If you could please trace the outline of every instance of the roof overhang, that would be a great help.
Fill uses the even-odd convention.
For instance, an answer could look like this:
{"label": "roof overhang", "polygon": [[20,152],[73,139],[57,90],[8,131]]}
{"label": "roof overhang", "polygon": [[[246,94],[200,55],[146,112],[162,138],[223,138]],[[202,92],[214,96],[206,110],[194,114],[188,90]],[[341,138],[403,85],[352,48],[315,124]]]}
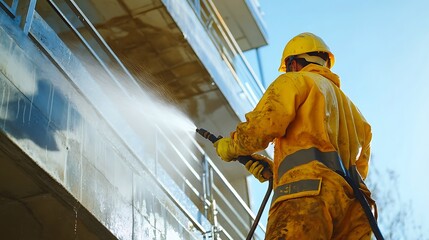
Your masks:
{"label": "roof overhang", "polygon": [[243,51],[257,48],[268,44],[268,39],[265,24],[262,19],[262,13],[254,0],[235,1],[227,0],[213,0],[222,17],[236,40]]}

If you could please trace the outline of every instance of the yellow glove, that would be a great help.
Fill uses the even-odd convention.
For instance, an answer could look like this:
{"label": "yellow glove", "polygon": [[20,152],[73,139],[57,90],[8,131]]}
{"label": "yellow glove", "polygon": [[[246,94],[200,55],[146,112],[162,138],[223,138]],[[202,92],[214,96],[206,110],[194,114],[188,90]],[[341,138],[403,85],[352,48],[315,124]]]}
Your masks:
{"label": "yellow glove", "polygon": [[223,160],[227,162],[229,162],[236,159],[237,155],[236,157],[235,154],[230,151],[230,147],[232,140],[232,139],[228,137],[225,137],[220,139],[214,143],[214,146],[219,157]]}
{"label": "yellow glove", "polygon": [[271,172],[273,163],[272,160],[267,157],[264,156],[259,154],[252,154],[251,157],[257,161],[253,161],[251,160],[246,163],[245,166],[248,171],[253,174],[255,178],[257,178],[260,182],[264,182],[269,179],[267,179],[262,176],[262,173],[264,169],[264,165],[260,162],[264,162],[268,163],[269,169]]}

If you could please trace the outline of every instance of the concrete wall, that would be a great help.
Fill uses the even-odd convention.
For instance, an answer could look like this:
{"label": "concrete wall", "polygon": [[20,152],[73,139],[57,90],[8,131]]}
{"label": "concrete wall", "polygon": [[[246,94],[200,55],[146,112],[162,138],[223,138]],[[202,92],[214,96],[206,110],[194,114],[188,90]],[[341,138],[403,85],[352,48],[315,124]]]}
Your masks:
{"label": "concrete wall", "polygon": [[[148,142],[135,141],[131,144],[125,141],[135,137],[130,125],[121,117],[123,113],[115,108],[101,85],[89,75],[73,55],[57,41],[57,48],[64,48],[61,53],[62,59],[49,59],[42,50],[43,46],[36,46],[3,11],[0,11],[0,98],[0,132],[13,142],[39,167],[49,174],[52,180],[60,184],[70,196],[65,200],[69,205],[73,205],[70,199],[74,199],[88,211],[118,239],[201,239],[202,235],[188,226],[190,220],[173,203],[153,177],[165,176],[164,183],[179,197],[184,204],[188,203],[191,214],[198,215],[198,210],[179,188],[174,186],[174,181],[170,179],[161,165],[157,164],[158,158],[157,152],[146,151],[155,145],[155,149],[163,149],[164,141],[153,141],[156,137],[156,132],[148,132]],[[36,19],[34,25],[37,30],[46,26]],[[52,63],[59,60],[66,68],[60,69]],[[204,217],[200,216],[201,224],[209,227]],[[135,149],[139,143],[149,146]],[[42,219],[44,214],[54,214],[48,212],[35,216]],[[45,239],[50,233],[43,233],[41,239]],[[30,32],[31,37],[38,36],[36,32]],[[78,215],[80,210],[76,207],[73,211]],[[123,131],[117,132],[121,125]],[[63,223],[58,221],[58,228]],[[41,35],[47,38],[54,36]],[[73,75],[66,72],[73,71]],[[38,172],[34,169],[33,175]]]}

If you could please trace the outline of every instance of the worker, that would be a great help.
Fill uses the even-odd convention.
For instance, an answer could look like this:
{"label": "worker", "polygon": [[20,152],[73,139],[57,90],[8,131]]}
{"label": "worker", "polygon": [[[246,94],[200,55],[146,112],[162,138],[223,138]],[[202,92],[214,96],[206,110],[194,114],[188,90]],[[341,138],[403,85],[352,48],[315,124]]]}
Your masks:
{"label": "worker", "polygon": [[[260,160],[269,163],[273,176],[273,187],[274,191],[267,224],[266,240],[283,239],[371,239],[371,227],[362,206],[355,196],[353,189],[344,176],[351,173],[370,206],[375,209],[375,203],[363,181],[367,177],[370,154],[371,127],[358,109],[340,89],[340,78],[330,70],[334,64],[334,56],[321,38],[311,33],[301,33],[290,40],[285,46],[281,60],[279,71],[284,72],[268,88],[254,109],[245,115],[247,121],[239,123],[229,137],[222,138],[214,143],[218,155],[227,162],[234,160],[239,156],[250,155],[259,161],[249,161],[245,166],[259,181],[266,181],[261,174],[263,168]],[[274,143],[274,161],[257,153],[267,148],[270,143]]]}

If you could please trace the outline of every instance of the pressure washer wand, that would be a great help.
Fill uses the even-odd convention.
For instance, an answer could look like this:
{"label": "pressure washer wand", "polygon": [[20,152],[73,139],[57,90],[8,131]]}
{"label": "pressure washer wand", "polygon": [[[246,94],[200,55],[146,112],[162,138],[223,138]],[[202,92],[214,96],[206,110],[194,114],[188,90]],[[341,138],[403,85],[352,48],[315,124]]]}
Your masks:
{"label": "pressure washer wand", "polygon": [[[258,224],[261,216],[265,207],[267,203],[273,187],[273,182],[272,173],[267,162],[260,161],[262,165],[263,164],[264,168],[264,169],[261,174],[265,178],[269,180],[269,185],[266,193],[253,223],[246,238],[246,240],[251,240]],[[223,137],[221,136],[216,136],[208,131],[204,129],[200,128],[195,129],[200,135],[214,143],[220,139]],[[239,156],[237,159],[241,164],[245,165],[248,161],[252,160],[253,161],[258,161],[254,159],[249,155],[250,156]]]}
{"label": "pressure washer wand", "polygon": [[[220,139],[223,137],[221,136],[216,136],[208,131],[202,128],[195,129],[200,135],[214,143]],[[265,179],[269,179],[272,178],[272,173],[270,169],[269,164],[263,161],[260,161],[260,162],[264,167],[264,169],[261,174]],[[239,156],[237,157],[237,161],[244,165],[249,161],[251,160],[254,161],[258,161],[250,156],[250,155],[246,156]]]}

